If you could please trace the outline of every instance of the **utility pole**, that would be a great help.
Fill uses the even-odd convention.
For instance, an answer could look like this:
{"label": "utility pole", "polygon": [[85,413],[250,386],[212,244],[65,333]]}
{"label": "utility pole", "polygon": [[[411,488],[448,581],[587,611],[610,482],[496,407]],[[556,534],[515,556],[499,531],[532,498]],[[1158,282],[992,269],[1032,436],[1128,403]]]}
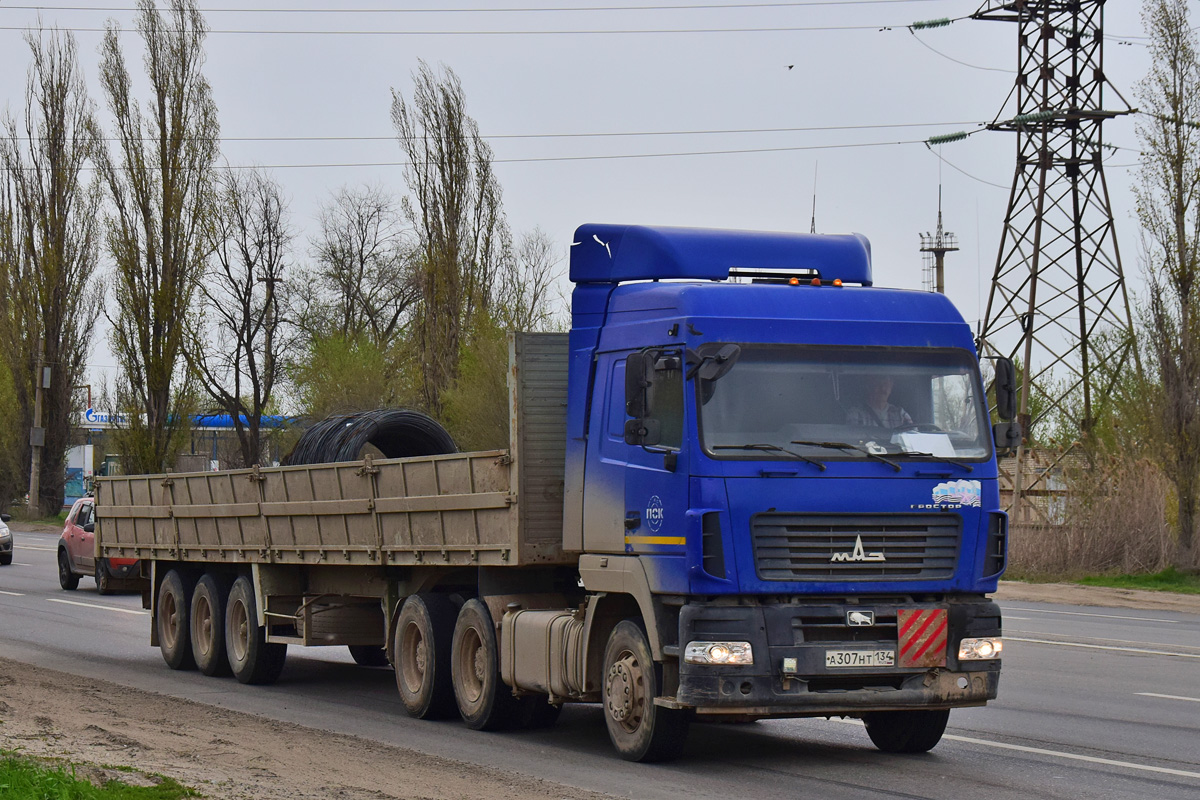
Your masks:
{"label": "utility pole", "polygon": [[33,517],[40,516],[40,472],[42,460],[42,452],[45,442],[45,430],[42,426],[43,400],[43,392],[50,384],[50,368],[44,365],[45,353],[44,341],[39,338],[37,370],[35,374],[35,398],[33,424],[30,433],[30,443],[32,450],[30,484],[27,508]]}

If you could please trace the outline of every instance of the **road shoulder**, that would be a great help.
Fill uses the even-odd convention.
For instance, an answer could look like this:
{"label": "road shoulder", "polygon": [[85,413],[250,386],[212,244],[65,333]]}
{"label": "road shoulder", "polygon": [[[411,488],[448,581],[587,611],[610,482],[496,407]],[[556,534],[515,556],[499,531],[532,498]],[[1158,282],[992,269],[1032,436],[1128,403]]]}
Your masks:
{"label": "road shoulder", "polygon": [[1200,615],[1200,595],[1193,595],[1140,590],[1085,586],[1074,584],[1052,583],[1030,583],[1014,581],[1001,581],[994,598],[1000,601],[1018,601],[1145,610],[1170,611]]}

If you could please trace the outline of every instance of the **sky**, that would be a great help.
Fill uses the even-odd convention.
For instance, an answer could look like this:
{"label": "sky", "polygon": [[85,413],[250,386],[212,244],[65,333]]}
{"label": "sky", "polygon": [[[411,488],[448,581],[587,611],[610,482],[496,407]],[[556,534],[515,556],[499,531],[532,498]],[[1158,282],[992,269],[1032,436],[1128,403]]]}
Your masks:
{"label": "sky", "polygon": [[[940,186],[945,228],[958,236],[960,252],[947,254],[946,292],[973,326],[985,310],[1014,169],[1016,144],[1013,134],[979,130],[1004,113],[1017,62],[1017,25],[967,19],[985,0],[828,0],[821,2],[666,0],[294,0],[209,0],[198,4],[210,26],[205,69],[220,116],[223,158],[232,166],[266,166],[290,198],[298,261],[306,260],[319,209],[339,187],[372,184],[403,195],[402,156],[389,120],[392,90],[409,97],[419,60],[452,69],[461,79],[468,110],[493,148],[508,221],[515,235],[541,227],[565,254],[575,228],[586,221],[808,232],[814,217],[818,233],[863,232],[872,242],[876,286],[922,287],[921,233],[936,228]],[[0,0],[0,110],[21,114],[29,55],[21,32],[40,23],[73,31],[102,124],[111,124],[96,81],[102,32],[108,19],[121,25],[131,70],[140,78],[140,40],[134,29],[134,0],[73,0],[37,7]],[[1105,123],[1104,139],[1117,147],[1105,164],[1118,238],[1131,290],[1140,288],[1131,184],[1138,155],[1135,116]],[[1149,64],[1137,0],[1116,0],[1105,5],[1105,72],[1129,103]],[[94,384],[113,364],[100,324],[89,363]],[[929,136],[976,131],[967,140],[929,148]],[[913,31],[913,22],[951,18],[949,26]],[[1105,91],[1106,107],[1124,108],[1116,93]]]}

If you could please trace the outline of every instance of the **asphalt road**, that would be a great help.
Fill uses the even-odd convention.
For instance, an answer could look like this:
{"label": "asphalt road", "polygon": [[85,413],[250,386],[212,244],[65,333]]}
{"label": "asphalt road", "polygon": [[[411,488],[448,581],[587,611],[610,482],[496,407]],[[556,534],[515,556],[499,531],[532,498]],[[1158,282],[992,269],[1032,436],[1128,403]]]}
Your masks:
{"label": "asphalt road", "polygon": [[1200,615],[1016,602],[1003,603],[1006,644],[999,699],[987,708],[954,710],[946,737],[930,755],[898,756],[877,752],[857,721],[791,720],[739,725],[695,725],[684,758],[668,765],[637,765],[618,760],[609,745],[598,707],[567,707],[553,730],[495,734],[471,732],[454,722],[422,722],[405,717],[390,670],[355,667],[344,648],[291,648],[281,680],[272,687],[247,687],[234,681],[169,670],[149,641],[149,618],[136,595],[98,596],[89,578],[74,593],[59,589],[54,562],[56,535],[17,531],[14,565],[0,568],[0,656],[31,664],[471,762],[500,767],[576,787],[635,798],[945,798],[949,800],[1016,798],[1200,798]]}

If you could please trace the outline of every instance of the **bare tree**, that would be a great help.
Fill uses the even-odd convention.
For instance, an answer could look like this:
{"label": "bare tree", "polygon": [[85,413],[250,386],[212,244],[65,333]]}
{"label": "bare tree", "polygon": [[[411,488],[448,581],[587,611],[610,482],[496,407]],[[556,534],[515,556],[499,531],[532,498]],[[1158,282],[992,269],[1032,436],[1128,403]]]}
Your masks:
{"label": "bare tree", "polygon": [[510,249],[510,238],[503,213],[500,186],[492,171],[492,150],[480,136],[477,123],[466,113],[465,97],[458,77],[447,67],[437,76],[423,60],[415,76],[411,103],[393,88],[392,119],[401,147],[408,159],[404,174],[413,199],[405,201],[405,209],[419,237],[417,281],[421,299],[414,325],[426,407],[434,414],[441,412],[441,393],[451,386],[457,374],[460,344],[477,311],[489,308],[489,282]]}
{"label": "bare tree", "polygon": [[1158,412],[1162,436],[1155,451],[1160,452],[1164,471],[1175,486],[1178,506],[1178,552],[1174,563],[1183,569],[1200,566],[1195,530],[1200,503],[1200,267],[1200,132],[1195,125],[1200,118],[1200,60],[1186,0],[1145,0],[1142,17],[1150,40],[1152,63],[1148,76],[1136,87],[1143,114],[1138,129],[1144,155],[1135,190],[1142,237],[1147,293],[1148,340],[1162,389]]}
{"label": "bare tree", "polygon": [[186,429],[188,388],[183,355],[195,288],[206,258],[203,226],[212,207],[211,174],[218,150],[219,125],[210,87],[202,72],[207,24],[192,0],[171,0],[162,14],[152,0],[139,0],[137,28],[145,44],[144,62],[152,94],[146,112],[132,96],[131,79],[120,44],[120,29],[110,22],[101,47],[101,83],[114,120],[115,153],[103,148],[98,162],[115,212],[108,219],[107,243],[115,268],[111,279],[116,309],[112,338],[113,351],[122,368],[117,397],[130,416],[130,428],[121,434],[126,472],[154,472],[168,466],[181,446]]}
{"label": "bare tree", "polygon": [[261,419],[270,404],[283,368],[283,355],[288,345],[281,299],[293,234],[288,224],[286,203],[280,186],[262,171],[227,170],[217,181],[217,210],[210,223],[208,248],[214,253],[200,283],[200,315],[186,352],[189,362],[202,382],[205,391],[220,410],[230,415],[240,447],[240,466],[249,467],[262,462]]}
{"label": "bare tree", "polygon": [[[98,216],[101,196],[96,182],[84,181],[84,171],[92,155],[93,107],[78,63],[75,39],[70,35],[52,31],[24,35],[33,56],[27,79],[23,125],[7,116],[0,148],[0,165],[4,168],[7,187],[4,200],[3,273],[0,282],[5,297],[3,346],[13,373],[13,389],[22,430],[30,427],[39,364],[50,368],[50,382],[42,393],[44,441],[38,474],[39,486],[37,504],[44,516],[56,513],[62,507],[65,477],[64,461],[70,442],[73,386],[80,382],[91,340],[99,296],[94,276],[98,257]],[[27,449],[21,466],[27,478],[32,470]]]}
{"label": "bare tree", "polygon": [[538,227],[520,237],[511,258],[506,259],[500,271],[492,297],[493,316],[500,325],[506,329],[522,331],[547,331],[560,329],[565,321],[566,300],[557,289],[564,255],[557,251],[552,238]]}
{"label": "bare tree", "polygon": [[342,188],[319,212],[320,235],[311,244],[315,264],[306,271],[307,288],[298,320],[311,337],[338,335],[350,339],[365,335],[377,348],[386,349],[393,345],[404,327],[407,313],[417,294],[413,279],[411,260],[412,255],[398,201],[378,187]]}

